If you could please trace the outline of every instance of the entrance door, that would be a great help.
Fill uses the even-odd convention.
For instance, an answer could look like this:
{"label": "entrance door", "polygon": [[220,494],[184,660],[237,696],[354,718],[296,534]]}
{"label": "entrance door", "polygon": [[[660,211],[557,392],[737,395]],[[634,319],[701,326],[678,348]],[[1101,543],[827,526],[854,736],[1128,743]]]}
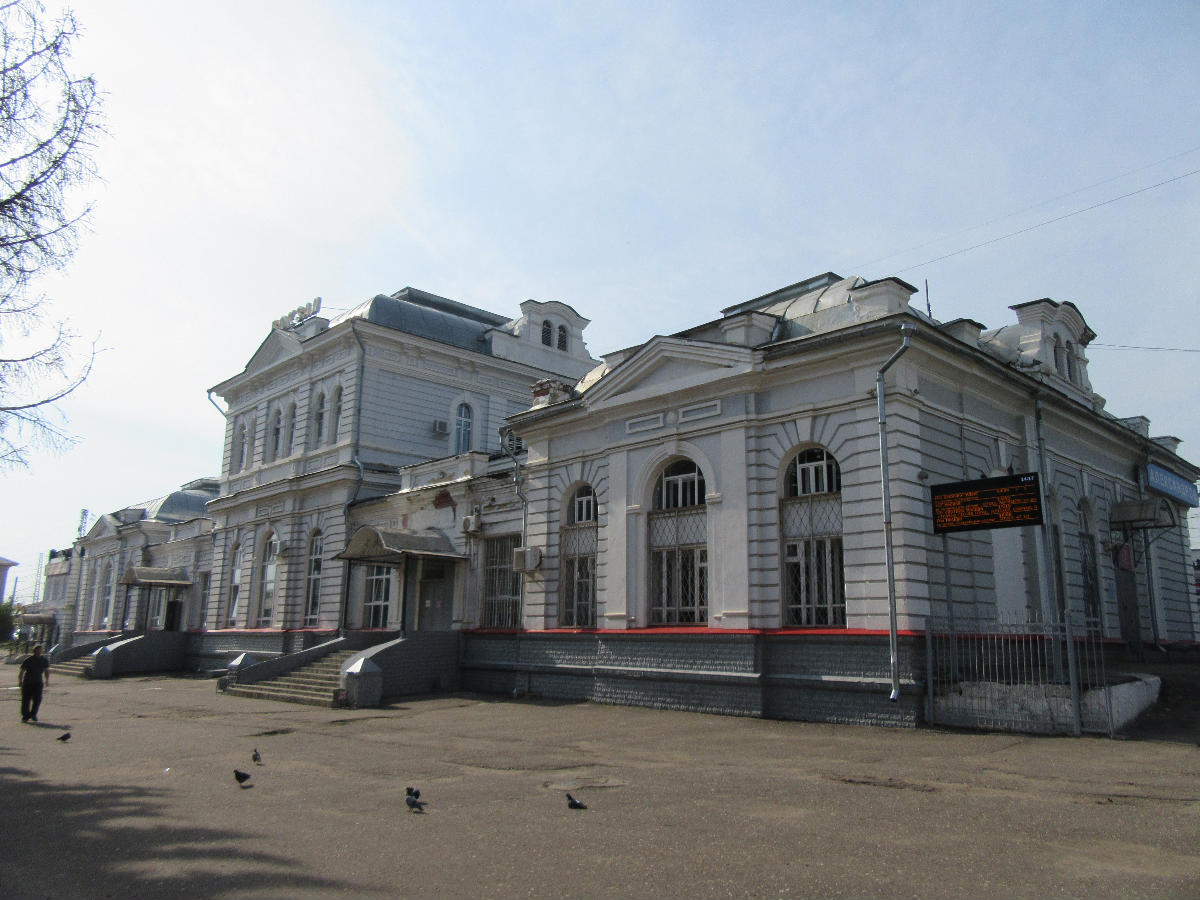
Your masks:
{"label": "entrance door", "polygon": [[452,564],[441,560],[429,559],[419,559],[417,629],[424,631],[443,631],[450,630],[452,626],[453,589]]}
{"label": "entrance door", "polygon": [[1136,661],[1142,661],[1144,657],[1141,636],[1141,626],[1135,573],[1133,569],[1133,553],[1131,545],[1127,543],[1116,548],[1113,553],[1119,620],[1122,637],[1127,644],[1132,658]]}
{"label": "entrance door", "polygon": [[177,593],[173,593],[170,600],[167,602],[166,607],[163,624],[163,630],[168,631],[178,631],[181,627],[183,603],[179,598]]}

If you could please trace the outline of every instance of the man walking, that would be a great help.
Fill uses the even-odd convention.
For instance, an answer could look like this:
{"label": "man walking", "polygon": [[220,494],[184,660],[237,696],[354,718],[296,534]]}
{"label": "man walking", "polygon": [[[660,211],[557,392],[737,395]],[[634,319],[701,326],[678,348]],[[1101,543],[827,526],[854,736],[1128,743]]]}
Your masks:
{"label": "man walking", "polygon": [[22,722],[38,722],[37,713],[42,701],[43,690],[49,680],[49,662],[43,655],[43,647],[39,644],[33,648],[32,655],[21,663],[18,680],[21,691],[21,710]]}

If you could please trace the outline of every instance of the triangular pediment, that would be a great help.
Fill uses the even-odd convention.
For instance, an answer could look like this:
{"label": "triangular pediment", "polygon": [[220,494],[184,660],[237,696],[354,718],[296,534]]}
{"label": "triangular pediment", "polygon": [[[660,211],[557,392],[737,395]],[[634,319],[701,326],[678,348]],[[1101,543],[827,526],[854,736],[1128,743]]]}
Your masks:
{"label": "triangular pediment", "polygon": [[597,382],[585,394],[589,405],[608,401],[627,402],[698,388],[752,370],[756,352],[747,348],[707,342],[690,341],[678,338],[656,337],[640,348]]}
{"label": "triangular pediment", "polygon": [[281,361],[292,358],[300,353],[300,342],[293,334],[275,329],[263,342],[253,355],[247,364],[244,374],[251,375],[270,367]]}

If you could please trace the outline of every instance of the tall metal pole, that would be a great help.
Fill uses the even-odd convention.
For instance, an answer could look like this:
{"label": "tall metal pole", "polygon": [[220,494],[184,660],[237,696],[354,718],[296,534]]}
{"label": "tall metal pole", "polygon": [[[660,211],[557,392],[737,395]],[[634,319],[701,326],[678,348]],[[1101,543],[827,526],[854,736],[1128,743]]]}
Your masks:
{"label": "tall metal pole", "polygon": [[890,480],[887,437],[884,374],[906,351],[916,330],[912,324],[901,324],[900,330],[903,340],[901,345],[877,372],[876,384],[881,470],[883,525],[886,569],[889,605],[889,643],[891,686],[890,701],[897,701],[900,694],[898,661],[897,606],[891,526]]}

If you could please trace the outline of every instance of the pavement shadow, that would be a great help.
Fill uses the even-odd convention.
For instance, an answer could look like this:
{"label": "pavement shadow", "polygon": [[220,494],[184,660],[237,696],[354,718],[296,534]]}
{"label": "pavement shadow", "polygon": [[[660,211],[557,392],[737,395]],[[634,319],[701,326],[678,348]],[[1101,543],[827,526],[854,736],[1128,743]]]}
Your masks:
{"label": "pavement shadow", "polygon": [[9,817],[5,825],[5,863],[0,869],[0,895],[7,900],[79,896],[127,898],[265,896],[292,896],[355,891],[355,886],[305,873],[305,861],[253,850],[254,834],[231,829],[214,829],[174,824],[168,817],[164,790],[133,785],[95,786],[52,784],[25,769],[0,766],[0,794]]}

